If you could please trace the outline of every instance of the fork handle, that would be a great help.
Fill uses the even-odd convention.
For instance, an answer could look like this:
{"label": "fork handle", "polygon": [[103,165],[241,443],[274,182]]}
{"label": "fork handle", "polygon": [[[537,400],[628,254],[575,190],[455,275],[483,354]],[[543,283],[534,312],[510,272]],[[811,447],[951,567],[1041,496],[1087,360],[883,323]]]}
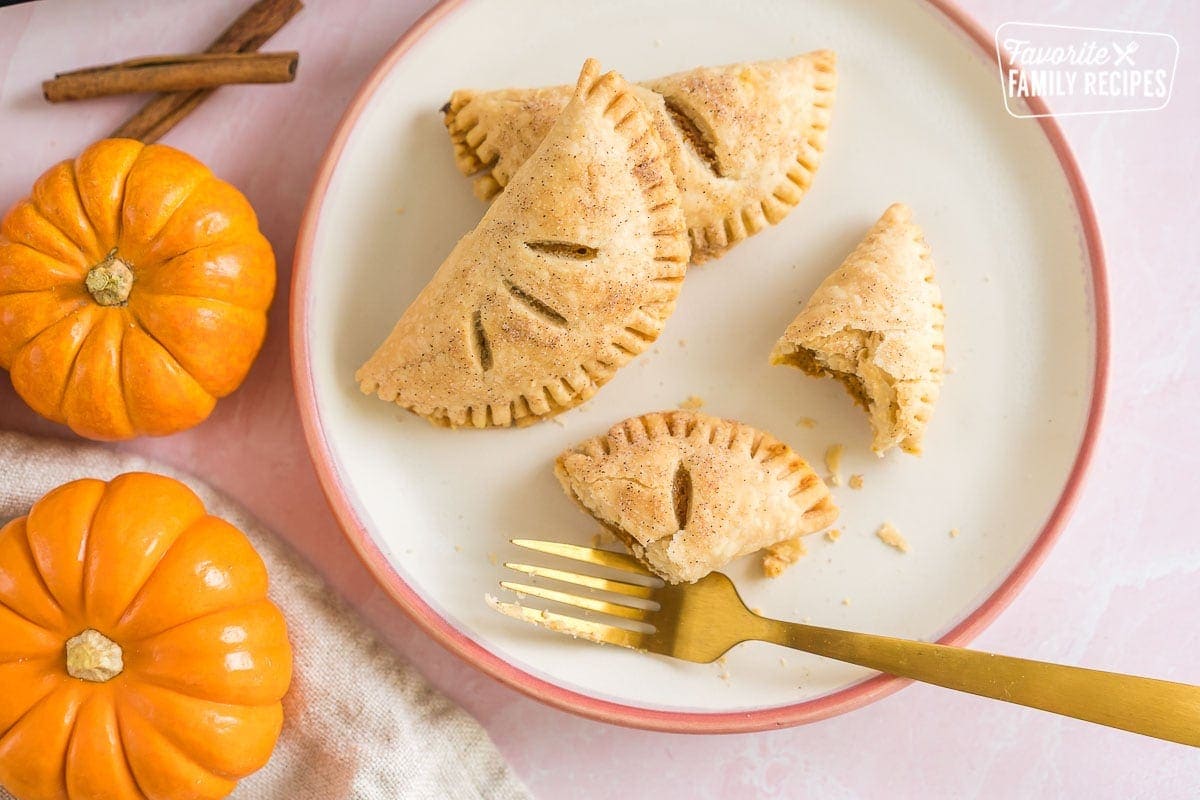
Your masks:
{"label": "fork handle", "polygon": [[754,638],[931,684],[1051,712],[1162,739],[1200,747],[1200,687],[1161,680],[1041,662],[955,647],[761,618],[761,631]]}

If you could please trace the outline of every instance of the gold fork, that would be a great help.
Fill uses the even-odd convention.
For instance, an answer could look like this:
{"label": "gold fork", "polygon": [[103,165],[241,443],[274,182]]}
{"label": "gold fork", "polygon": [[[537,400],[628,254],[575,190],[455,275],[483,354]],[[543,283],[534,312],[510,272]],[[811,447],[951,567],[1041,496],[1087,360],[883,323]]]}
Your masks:
{"label": "gold fork", "polygon": [[574,545],[516,538],[514,545],[655,580],[653,585],[512,562],[504,566],[527,575],[607,592],[627,598],[623,603],[503,580],[501,586],[516,593],[544,599],[628,620],[654,630],[638,630],[487,598],[493,608],[512,617],[575,636],[701,663],[710,663],[741,642],[753,640],[769,642],[910,679],[1043,710],[1170,741],[1200,746],[1200,687],[1154,679],[1048,663],[941,645],[775,620],[757,615],[747,608],[727,576],[715,572],[693,584],[665,585],[632,556]]}

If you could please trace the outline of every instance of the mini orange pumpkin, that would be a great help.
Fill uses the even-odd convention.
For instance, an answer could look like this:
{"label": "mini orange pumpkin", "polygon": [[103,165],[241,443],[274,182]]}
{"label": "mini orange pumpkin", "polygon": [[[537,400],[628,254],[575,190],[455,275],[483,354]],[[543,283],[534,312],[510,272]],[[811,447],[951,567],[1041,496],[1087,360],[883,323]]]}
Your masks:
{"label": "mini orange pumpkin", "polygon": [[206,512],[198,497],[178,481],[154,474],[128,473],[108,482],[82,479],[54,489],[35,504],[27,516],[12,520],[0,532],[0,785],[22,800],[220,798],[230,794],[239,779],[266,764],[282,727],[282,699],[291,679],[291,652],[282,615],[266,597],[266,567],[242,532]]}
{"label": "mini orange pumpkin", "polygon": [[52,167],[37,180],[29,197],[17,203],[0,222],[0,366],[10,371],[15,390],[32,409],[88,438],[108,440],[173,433],[196,425],[210,414],[216,401],[239,387],[262,344],[275,280],[274,255],[246,198],[192,157],[168,146],[111,138],[92,145],[77,158]]}

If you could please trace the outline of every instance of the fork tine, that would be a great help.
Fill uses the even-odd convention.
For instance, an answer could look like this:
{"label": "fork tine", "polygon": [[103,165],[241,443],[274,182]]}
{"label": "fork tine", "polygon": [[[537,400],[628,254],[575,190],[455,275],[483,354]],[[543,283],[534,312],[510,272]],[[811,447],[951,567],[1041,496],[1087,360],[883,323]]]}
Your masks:
{"label": "fork tine", "polygon": [[550,568],[509,562],[505,562],[505,567],[536,577],[542,577],[564,582],[645,599],[650,599],[654,590],[650,587]]}
{"label": "fork tine", "polygon": [[655,575],[631,555],[555,542],[526,539],[512,539],[512,544],[528,549],[571,559],[600,565],[641,575],[650,576]]}
{"label": "fork tine", "polygon": [[564,592],[532,585],[501,581],[500,586],[518,593],[578,607],[597,612],[643,622],[650,610],[613,603],[602,600],[574,595]]}
{"label": "fork tine", "polygon": [[487,594],[485,598],[490,607],[503,614],[553,631],[596,642],[613,644],[640,650],[643,634],[617,627],[564,615],[549,611],[525,607],[512,603],[503,602]]}

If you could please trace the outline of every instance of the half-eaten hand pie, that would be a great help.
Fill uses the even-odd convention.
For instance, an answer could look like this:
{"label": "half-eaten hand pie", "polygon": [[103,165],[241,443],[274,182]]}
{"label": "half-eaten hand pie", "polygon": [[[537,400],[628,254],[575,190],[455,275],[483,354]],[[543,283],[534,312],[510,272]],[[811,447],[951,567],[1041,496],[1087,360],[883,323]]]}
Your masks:
{"label": "half-eaten hand pie", "polygon": [[[681,192],[692,248],[692,260],[697,263],[719,256],[731,246],[771,224],[779,222],[804,196],[821,160],[836,87],[835,54],[824,49],[787,59],[698,68],[633,86],[634,93],[651,110]],[[538,146],[571,96],[570,86],[489,91],[457,90],[443,109],[460,171],[475,176],[475,193],[485,200],[497,195]]]}
{"label": "half-eaten hand pie", "polygon": [[771,363],[792,365],[813,376],[829,375],[841,381],[855,401],[867,410],[874,433],[872,450],[880,455],[896,445],[907,452],[919,455],[923,434],[939,394],[944,369],[944,311],[929,248],[907,205],[892,204],[840,267],[822,282],[772,350]]}
{"label": "half-eaten hand pie", "polygon": [[839,515],[825,483],[799,455],[775,437],[744,424],[689,411],[672,411],[633,417],[561,454],[554,469],[567,494],[612,532],[653,571],[671,583],[694,582],[736,558],[788,539],[824,529]]}
{"label": "half-eaten hand pie", "polygon": [[461,239],[382,344],[356,375],[360,388],[445,426],[506,426],[532,423],[584,402],[620,368],[655,340],[674,307],[688,259],[688,245],[678,191],[649,115],[621,77],[613,72],[601,76],[598,63],[590,59],[584,66],[574,93],[546,138],[512,178],[507,191],[488,210],[477,227]]}

